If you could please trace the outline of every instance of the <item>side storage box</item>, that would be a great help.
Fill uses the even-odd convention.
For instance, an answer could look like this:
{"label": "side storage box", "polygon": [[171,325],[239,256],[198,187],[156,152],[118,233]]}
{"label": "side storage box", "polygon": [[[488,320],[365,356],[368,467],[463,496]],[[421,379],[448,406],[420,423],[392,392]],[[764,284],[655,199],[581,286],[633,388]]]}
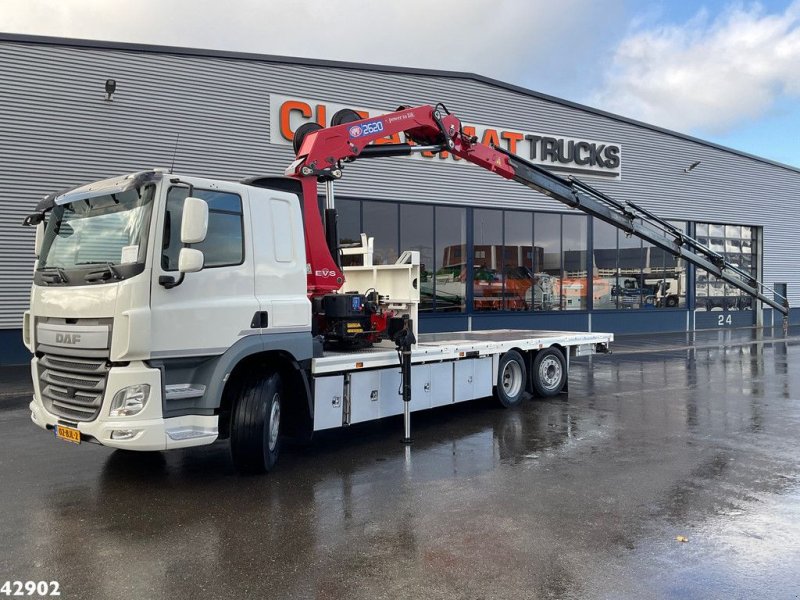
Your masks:
{"label": "side storage box", "polygon": [[454,363],[450,362],[434,363],[429,365],[430,369],[430,389],[429,393],[430,401],[430,407],[434,407],[446,405],[453,403],[453,369]]}
{"label": "side storage box", "polygon": [[431,407],[432,395],[432,365],[424,364],[422,365],[412,366],[412,392],[411,411],[415,411],[427,409]]}
{"label": "side storage box", "polygon": [[381,387],[381,370],[354,372],[349,374],[350,384],[349,383],[350,424],[379,419],[381,415],[380,391]]}
{"label": "side storage box", "polygon": [[380,417],[385,417],[402,414],[403,410],[403,406],[401,388],[401,372],[399,367],[394,368],[382,369],[380,372]]}
{"label": "side storage box", "polygon": [[322,377],[314,379],[314,431],[337,427],[341,427],[343,423],[343,394],[344,378],[341,374],[336,376]]}
{"label": "side storage box", "polygon": [[453,385],[454,401],[458,402],[485,397],[491,395],[493,386],[492,373],[492,357],[476,359],[467,359],[455,362],[454,366]]}
{"label": "side storage box", "polygon": [[[404,410],[401,389],[402,381],[401,372],[399,368],[384,369],[381,371],[380,390],[380,416],[384,417],[402,414]],[[431,369],[431,365],[413,365],[411,376],[412,379],[411,411],[423,410],[431,407],[432,388],[433,388]]]}

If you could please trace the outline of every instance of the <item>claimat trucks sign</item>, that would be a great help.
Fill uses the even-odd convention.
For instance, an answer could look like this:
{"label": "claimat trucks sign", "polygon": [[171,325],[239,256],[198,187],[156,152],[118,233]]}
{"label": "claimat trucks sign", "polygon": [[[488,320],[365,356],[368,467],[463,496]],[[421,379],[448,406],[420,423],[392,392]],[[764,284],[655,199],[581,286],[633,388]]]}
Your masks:
{"label": "claimat trucks sign", "polygon": [[[464,133],[477,136],[481,142],[502,147],[534,163],[555,171],[597,176],[617,179],[621,178],[621,144],[604,142],[505,128],[464,123]],[[385,110],[348,106],[324,101],[274,95],[270,96],[270,142],[274,144],[291,144],[294,133],[299,126],[307,122],[316,122],[323,126],[329,126],[332,115],[344,108],[352,108],[365,118],[390,112]],[[425,153],[412,155],[412,159],[451,162],[460,160],[442,151],[437,158],[430,151]],[[386,143],[406,142],[401,135],[386,139]]]}

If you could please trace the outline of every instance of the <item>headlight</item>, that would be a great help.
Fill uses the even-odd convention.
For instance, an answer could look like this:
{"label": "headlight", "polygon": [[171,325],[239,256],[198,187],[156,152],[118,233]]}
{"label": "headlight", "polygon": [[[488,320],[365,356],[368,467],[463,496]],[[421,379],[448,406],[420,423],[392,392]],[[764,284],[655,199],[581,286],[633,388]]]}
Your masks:
{"label": "headlight", "polygon": [[109,415],[111,417],[133,416],[142,411],[148,401],[150,390],[150,385],[146,384],[139,384],[124,388],[115,394],[111,404]]}

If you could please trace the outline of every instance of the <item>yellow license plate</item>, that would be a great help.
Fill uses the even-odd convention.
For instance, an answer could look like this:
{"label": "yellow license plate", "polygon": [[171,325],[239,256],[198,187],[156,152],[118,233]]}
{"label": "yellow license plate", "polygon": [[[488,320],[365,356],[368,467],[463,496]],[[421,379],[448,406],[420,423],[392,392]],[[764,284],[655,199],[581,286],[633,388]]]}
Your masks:
{"label": "yellow license plate", "polygon": [[72,443],[79,444],[81,443],[81,438],[80,431],[77,429],[57,424],[56,423],[55,430],[55,436],[58,438]]}

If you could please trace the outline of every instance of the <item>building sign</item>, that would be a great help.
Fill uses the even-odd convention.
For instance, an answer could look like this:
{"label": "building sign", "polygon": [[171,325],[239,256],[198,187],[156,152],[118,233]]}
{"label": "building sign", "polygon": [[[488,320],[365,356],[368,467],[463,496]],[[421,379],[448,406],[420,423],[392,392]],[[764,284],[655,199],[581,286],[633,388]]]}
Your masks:
{"label": "building sign", "polygon": [[[475,136],[485,144],[494,144],[546,168],[557,171],[619,179],[621,175],[621,144],[605,142],[505,128],[464,123],[464,133]],[[299,126],[308,122],[315,122],[323,126],[328,126],[332,115],[344,108],[354,109],[365,118],[391,112],[386,110],[348,106],[324,101],[297,98],[271,94],[270,99],[270,113],[271,117],[270,142],[274,144],[291,144],[294,133]],[[461,160],[444,151],[436,155],[426,152],[411,157],[421,160],[435,160],[447,163]],[[405,142],[403,134],[385,138],[381,143],[398,143]]]}

